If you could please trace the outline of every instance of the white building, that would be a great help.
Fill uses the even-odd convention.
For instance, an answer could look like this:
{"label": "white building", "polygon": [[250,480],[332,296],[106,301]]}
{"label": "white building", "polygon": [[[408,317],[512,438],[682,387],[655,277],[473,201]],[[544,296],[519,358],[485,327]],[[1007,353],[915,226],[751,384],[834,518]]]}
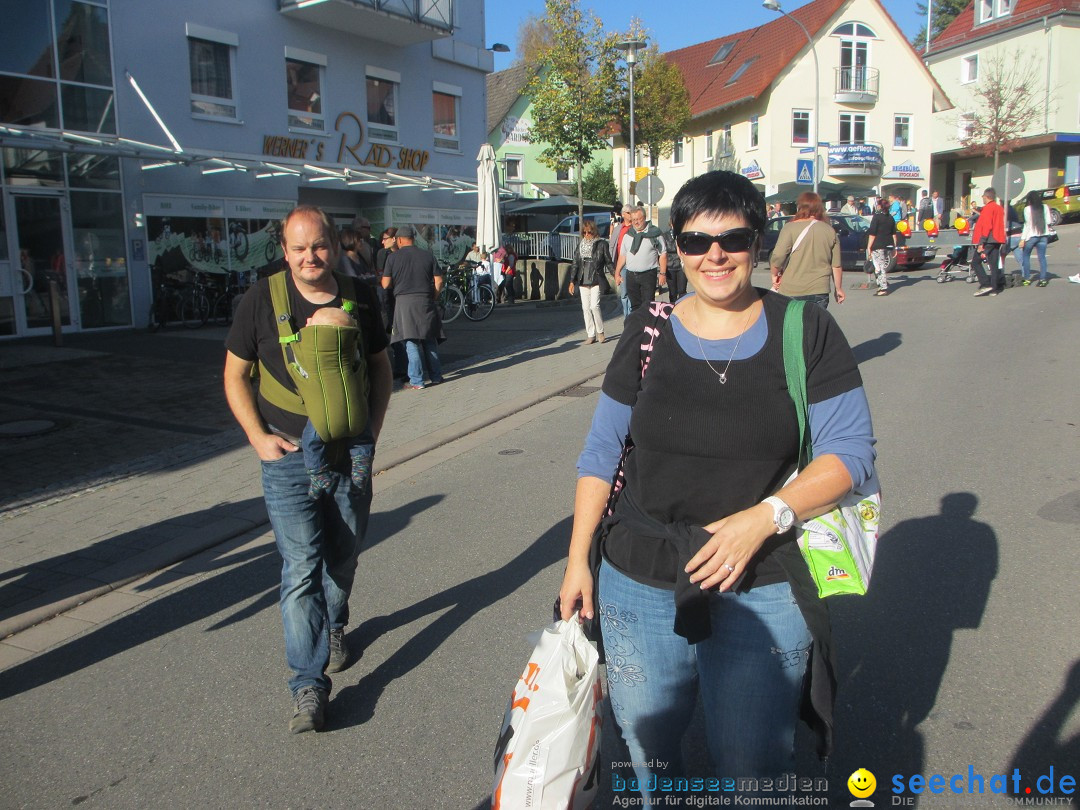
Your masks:
{"label": "white building", "polygon": [[[666,188],[662,211],[684,181],[716,167],[743,172],[767,194],[789,202],[812,185],[797,180],[811,181],[814,162],[814,137],[817,133],[819,182],[822,196],[852,195],[868,197],[891,191],[913,199],[929,181],[932,114],[949,106],[948,99],[878,0],[815,0],[788,13],[804,25],[814,47],[796,22],[782,15],[768,24],[663,54],[683,71],[693,116],[684,141],[655,168]],[[617,149],[615,159],[616,178],[625,178],[626,149]]]}
{"label": "white building", "polygon": [[184,0],[73,0],[60,4],[38,0],[16,4],[0,30],[0,184],[0,336],[34,335],[50,330],[49,281],[58,283],[62,324],[66,331],[145,324],[157,272],[256,270],[277,260],[275,221],[299,201],[324,206],[343,224],[362,213],[377,229],[397,223],[431,226],[432,236],[476,222],[476,155],[485,138],[485,75],[493,70],[492,54],[485,49],[483,0]]}
{"label": "white building", "polygon": [[974,196],[977,203],[982,189],[991,184],[993,158],[965,146],[963,136],[969,131],[971,116],[981,111],[975,89],[985,85],[997,60],[1003,60],[1009,71],[1029,70],[1034,80],[1031,90],[1040,109],[1017,140],[998,161],[1015,165],[1023,172],[1026,191],[1080,182],[1080,76],[1075,55],[1080,51],[1080,0],[974,0],[932,43],[926,54],[926,63],[957,108],[935,116],[933,182],[953,208],[961,208],[964,197]]}

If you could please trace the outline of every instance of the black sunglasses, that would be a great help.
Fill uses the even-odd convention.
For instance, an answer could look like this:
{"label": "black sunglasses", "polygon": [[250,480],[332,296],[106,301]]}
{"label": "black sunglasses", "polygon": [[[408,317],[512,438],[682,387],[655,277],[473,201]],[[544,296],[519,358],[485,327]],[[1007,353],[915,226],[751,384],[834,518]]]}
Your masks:
{"label": "black sunglasses", "polygon": [[693,231],[680,233],[676,237],[676,242],[680,250],[686,255],[695,256],[704,255],[710,250],[713,243],[718,243],[723,251],[730,253],[746,252],[751,249],[757,237],[757,231],[748,227],[742,227],[729,230],[713,236],[700,232]]}

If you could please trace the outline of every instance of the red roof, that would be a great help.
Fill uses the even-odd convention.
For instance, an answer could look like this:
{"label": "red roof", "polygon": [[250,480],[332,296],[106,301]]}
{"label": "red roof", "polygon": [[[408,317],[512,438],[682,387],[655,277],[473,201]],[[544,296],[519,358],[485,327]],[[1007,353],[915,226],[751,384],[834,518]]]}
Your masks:
{"label": "red roof", "polygon": [[[696,117],[717,109],[759,96],[765,92],[785,67],[790,64],[801,50],[808,47],[804,33],[790,18],[781,15],[762,26],[665,53],[665,58],[677,65],[682,71],[689,96],[692,115]],[[848,0],[815,0],[787,14],[802,23],[815,39],[821,29]],[[719,64],[710,64],[720,47],[730,42],[734,46]],[[741,67],[744,71],[734,82],[728,83]]]}
{"label": "red roof", "polygon": [[974,0],[932,41],[929,53],[958,45],[1012,28],[1020,26],[1042,17],[1065,12],[1080,13],[1080,0],[1016,0],[1012,13],[980,25],[975,25],[975,7],[978,0]]}

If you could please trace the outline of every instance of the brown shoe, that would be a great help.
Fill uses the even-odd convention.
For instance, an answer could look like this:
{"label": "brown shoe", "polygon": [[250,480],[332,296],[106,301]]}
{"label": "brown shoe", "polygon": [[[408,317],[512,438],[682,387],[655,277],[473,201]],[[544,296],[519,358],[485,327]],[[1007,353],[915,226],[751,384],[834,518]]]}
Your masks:
{"label": "brown shoe", "polygon": [[590,336],[584,341],[584,345],[589,345],[595,342],[596,338],[592,336]]}
{"label": "brown shoe", "polygon": [[602,332],[598,334],[597,339],[597,343],[604,343],[606,338],[605,339],[605,334]]}

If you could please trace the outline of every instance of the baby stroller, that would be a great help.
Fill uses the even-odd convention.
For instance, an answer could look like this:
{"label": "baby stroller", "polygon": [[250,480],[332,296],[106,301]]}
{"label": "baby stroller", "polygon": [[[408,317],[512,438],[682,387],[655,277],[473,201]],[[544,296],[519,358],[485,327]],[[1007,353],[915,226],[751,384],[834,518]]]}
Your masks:
{"label": "baby stroller", "polygon": [[946,257],[942,264],[936,279],[939,284],[963,278],[967,283],[974,283],[978,280],[972,268],[971,256],[975,246],[971,244],[961,244],[954,247],[950,255]]}

